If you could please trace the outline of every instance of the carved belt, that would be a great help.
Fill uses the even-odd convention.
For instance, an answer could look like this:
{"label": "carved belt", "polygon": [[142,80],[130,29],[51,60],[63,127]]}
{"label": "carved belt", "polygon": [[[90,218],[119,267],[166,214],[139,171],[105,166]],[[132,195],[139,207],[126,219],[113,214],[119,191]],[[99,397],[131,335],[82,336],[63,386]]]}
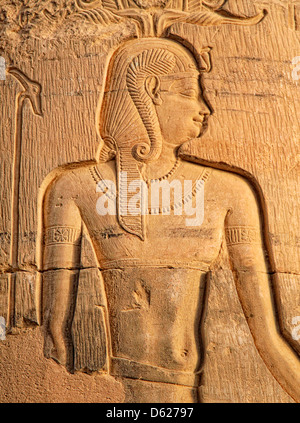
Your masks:
{"label": "carved belt", "polygon": [[197,262],[193,263],[182,261],[171,261],[170,259],[162,260],[163,259],[157,260],[151,260],[143,261],[136,259],[127,259],[109,260],[101,260],[100,265],[100,270],[122,269],[130,267],[143,267],[164,268],[168,268],[173,267],[176,269],[188,269],[197,270],[205,272],[208,272],[210,268],[209,264],[201,262]]}
{"label": "carved belt", "polygon": [[110,374],[114,376],[119,376],[148,381],[174,384],[192,387],[199,387],[201,373],[192,373],[167,369],[137,362],[127,359],[115,357],[111,357],[111,361]]}

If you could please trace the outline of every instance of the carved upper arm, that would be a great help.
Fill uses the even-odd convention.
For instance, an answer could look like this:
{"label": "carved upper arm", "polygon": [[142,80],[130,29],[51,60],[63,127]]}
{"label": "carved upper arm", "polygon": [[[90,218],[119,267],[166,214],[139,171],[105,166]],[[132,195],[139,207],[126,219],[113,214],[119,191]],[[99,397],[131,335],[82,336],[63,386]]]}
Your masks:
{"label": "carved upper arm", "polygon": [[225,224],[225,235],[230,257],[233,267],[237,270],[247,270],[250,268],[254,268],[259,271],[266,271],[267,267],[266,262],[266,258],[264,246],[263,217],[263,212],[258,197],[249,182],[245,178],[238,177],[234,179],[231,202],[232,206],[226,217]]}
{"label": "carved upper arm", "polygon": [[77,206],[74,201],[73,196],[72,182],[71,178],[63,175],[51,184],[46,193],[44,200],[43,214],[44,218],[44,243],[43,266],[44,270],[60,268],[76,268],[79,266],[80,254],[81,227],[81,217]]}

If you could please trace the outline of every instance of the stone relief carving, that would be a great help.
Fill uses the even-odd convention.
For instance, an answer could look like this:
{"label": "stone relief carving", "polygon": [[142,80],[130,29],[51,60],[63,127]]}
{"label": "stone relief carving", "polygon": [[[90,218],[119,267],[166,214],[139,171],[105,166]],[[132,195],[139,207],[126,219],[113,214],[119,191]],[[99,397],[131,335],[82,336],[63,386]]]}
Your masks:
{"label": "stone relief carving", "polygon": [[291,29],[298,31],[300,30],[300,6],[299,2],[293,2],[289,4],[289,25]]}
{"label": "stone relief carving", "polygon": [[[86,283],[87,272],[80,270],[80,235],[84,229],[90,236],[101,275],[101,285],[97,307],[101,310],[102,343],[102,369],[126,383],[129,379],[133,401],[144,400],[139,381],[160,382],[162,390],[169,383],[170,399],[176,390],[186,402],[197,401],[203,363],[203,346],[201,334],[207,291],[207,277],[219,254],[224,234],[240,300],[258,351],[274,376],[293,398],[299,399],[299,358],[277,330],[270,276],[272,272],[271,253],[264,235],[263,211],[259,196],[249,182],[239,175],[189,161],[182,151],[182,146],[191,139],[201,137],[211,110],[205,98],[200,78],[201,63],[190,49],[175,40],[157,37],[165,33],[169,20],[160,21],[164,15],[160,10],[151,15],[144,11],[158,4],[137,3],[130,6],[137,10],[123,12],[138,21],[143,37],[126,42],[114,52],[108,64],[104,92],[100,101],[97,126],[102,140],[98,164],[66,171],[49,186],[44,202],[44,225],[47,236],[44,252],[44,270],[47,354],[70,369],[77,368],[76,350],[71,347],[76,294],[82,290],[82,272]],[[134,214],[128,205],[128,186],[133,183],[135,195],[143,184],[151,191],[157,183],[179,181],[202,181],[205,190],[204,219],[199,231],[209,231],[211,236],[199,243],[194,231],[186,225],[185,217],[158,204],[157,213],[149,213],[148,196],[139,195]],[[257,23],[263,16],[241,21],[207,9],[203,1],[203,11],[196,16],[183,12],[186,22],[205,24],[240,23]],[[96,206],[100,191],[104,201],[114,201],[113,212],[98,214]],[[170,245],[168,230],[171,226],[178,229],[178,245]],[[99,20],[104,19],[103,9],[91,9],[82,13]],[[111,13],[126,9],[121,4],[104,16],[109,20]],[[172,12],[172,20],[183,19],[183,14]],[[191,201],[196,193],[193,189],[188,195]],[[216,9],[224,2],[217,2]]]}
{"label": "stone relief carving", "polygon": [[[17,271],[19,268],[18,260],[19,228],[19,201],[20,181],[22,146],[22,130],[23,108],[24,103],[27,99],[31,106],[33,113],[39,116],[42,116],[41,102],[41,87],[39,83],[32,80],[20,70],[15,67],[8,67],[8,73],[14,76],[22,86],[23,90],[19,92],[16,98],[15,132],[14,149],[14,160],[13,167],[12,188],[11,211],[11,232],[10,255],[10,264],[13,271]],[[16,320],[13,312],[14,308],[14,299],[18,275],[17,273],[12,276],[12,279],[10,285],[10,311],[9,313],[11,321],[8,326],[14,326],[15,320]]]}
{"label": "stone relief carving", "polygon": [[[65,7],[58,2],[55,8],[46,2],[30,2],[19,10],[19,23],[22,28],[35,24],[44,19],[51,23],[69,18],[86,20],[96,25],[107,25],[129,19],[136,25],[137,38],[125,42],[113,52],[107,64],[104,90],[100,97],[97,118],[97,128],[101,141],[97,163],[75,167],[65,171],[48,186],[43,205],[43,261],[45,354],[71,370],[103,371],[130,385],[132,396],[130,400],[138,402],[147,399],[140,382],[157,382],[162,390],[168,388],[170,402],[176,398],[189,402],[202,401],[198,389],[201,384],[204,354],[202,327],[208,292],[208,279],[224,242],[227,246],[240,300],[257,349],[272,374],[295,400],[299,402],[299,359],[293,349],[278,332],[272,283],[275,278],[271,252],[266,233],[265,209],[256,186],[239,174],[226,171],[207,163],[197,162],[185,154],[184,145],[192,139],[202,137],[212,112],[201,79],[201,73],[211,69],[210,48],[205,46],[198,54],[186,41],[170,38],[169,27],[176,22],[205,26],[228,24],[246,25],[259,23],[265,15],[265,11],[251,18],[240,18],[222,10],[225,1],[181,2],[172,1],[86,2],[78,0]],[[12,66],[8,71],[17,78],[25,89],[18,98],[16,120],[15,161],[19,157],[22,141],[22,102],[28,97],[35,114],[42,115],[40,100],[41,86]],[[182,212],[188,202],[195,203],[200,190],[205,192],[203,221],[198,232],[211,235],[201,237],[201,246],[194,227],[186,226],[186,217]],[[169,183],[191,181],[190,189],[174,192],[169,208],[160,200],[153,206],[151,194],[162,181]],[[88,268],[83,265],[82,248],[88,237],[91,241],[96,264]],[[12,228],[12,266],[17,269],[18,234]],[[111,204],[114,212],[100,215],[96,206],[100,198],[103,204]],[[13,186],[18,186],[19,166],[16,162]],[[175,227],[177,243],[171,243],[169,233]],[[17,211],[12,219],[13,228],[18,228]],[[14,189],[15,205],[19,193]],[[144,187],[148,195],[142,195]]]}
{"label": "stone relief carving", "polygon": [[109,25],[130,18],[137,24],[137,30],[140,36],[161,36],[173,23],[182,22],[206,26],[228,24],[246,25],[258,23],[265,15],[267,11],[263,11],[256,16],[248,18],[234,15],[222,8],[226,1],[215,2],[190,0],[182,1],[175,0],[161,1],[138,1],[100,0],[90,1],[78,0],[68,1],[62,0],[57,2],[28,0],[13,8],[8,4],[2,6],[1,13],[2,21],[7,24],[13,21],[18,23],[18,29],[31,29],[43,22],[51,24],[56,24],[67,19],[75,19],[86,20],[94,24]]}

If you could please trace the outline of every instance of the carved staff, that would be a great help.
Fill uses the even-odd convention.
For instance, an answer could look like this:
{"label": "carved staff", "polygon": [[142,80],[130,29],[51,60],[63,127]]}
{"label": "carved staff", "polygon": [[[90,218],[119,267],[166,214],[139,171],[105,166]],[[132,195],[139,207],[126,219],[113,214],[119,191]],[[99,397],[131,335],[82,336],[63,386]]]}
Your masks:
{"label": "carved staff", "polygon": [[[12,188],[11,215],[11,237],[10,260],[10,265],[15,273],[18,269],[18,257],[19,235],[19,202],[20,180],[21,154],[22,152],[22,134],[23,112],[23,106],[26,99],[28,99],[31,105],[34,114],[37,115],[42,116],[41,105],[41,88],[40,84],[30,79],[20,70],[14,67],[9,67],[7,71],[19,81],[23,88],[24,89],[17,94],[16,100],[15,133],[13,163]],[[10,315],[12,320],[12,312],[14,304],[14,284],[12,280],[10,291]]]}

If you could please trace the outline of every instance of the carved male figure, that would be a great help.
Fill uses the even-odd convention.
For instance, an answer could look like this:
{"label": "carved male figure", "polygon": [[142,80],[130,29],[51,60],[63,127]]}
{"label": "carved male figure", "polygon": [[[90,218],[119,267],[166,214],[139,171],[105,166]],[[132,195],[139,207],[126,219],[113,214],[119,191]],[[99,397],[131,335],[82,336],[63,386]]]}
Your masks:
{"label": "carved male figure", "polygon": [[[201,90],[199,65],[192,52],[175,41],[163,39],[146,39],[128,41],[116,51],[109,62],[104,93],[99,112],[99,132],[103,141],[98,163],[66,171],[49,186],[44,203],[44,228],[46,235],[44,254],[44,270],[53,270],[51,278],[45,277],[46,302],[48,335],[53,341],[52,356],[64,366],[70,362],[72,354],[70,323],[73,313],[73,300],[76,296],[76,281],[66,269],[78,269],[80,265],[80,241],[83,223],[89,232],[103,277],[108,308],[108,331],[111,343],[109,372],[130,386],[133,401],[147,401],[152,381],[156,383],[157,401],[161,399],[159,392],[169,401],[195,402],[199,400],[197,394],[203,363],[201,332],[201,322],[206,296],[206,278],[218,257],[222,243],[226,243],[239,297],[257,349],[271,372],[288,393],[296,400],[300,400],[299,376],[300,364],[298,356],[281,334],[275,318],[275,308],[269,277],[270,267],[264,235],[263,211],[255,190],[245,178],[236,174],[184,160],[180,147],[188,141],[201,135],[210,111]],[[192,180],[194,184],[201,179],[205,184],[204,219],[200,227],[186,226],[186,216],[170,212],[141,215],[130,215],[123,205],[121,172],[126,172],[129,181],[144,180],[151,189],[151,180]],[[109,214],[101,216],[95,211],[98,197],[97,181],[113,181],[118,188],[117,215]],[[66,235],[59,244],[46,241],[57,228],[65,229]],[[189,194],[190,198],[196,193],[193,189]]]}

